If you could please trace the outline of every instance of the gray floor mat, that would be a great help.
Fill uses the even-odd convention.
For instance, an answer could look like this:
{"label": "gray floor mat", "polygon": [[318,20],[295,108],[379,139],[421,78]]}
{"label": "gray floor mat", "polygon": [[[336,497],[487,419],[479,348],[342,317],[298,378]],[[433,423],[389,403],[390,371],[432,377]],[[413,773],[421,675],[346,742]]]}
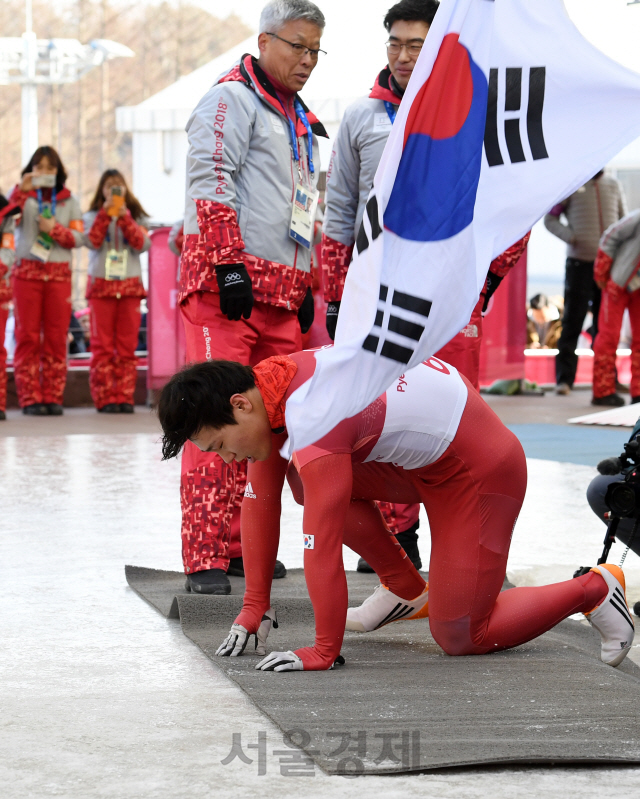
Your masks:
{"label": "gray floor mat", "polygon": [[[256,657],[250,654],[234,660],[213,655],[241,607],[241,579],[230,596],[206,597],[184,593],[174,573],[127,567],[127,580],[136,591],[167,616],[174,602],[185,634],[285,732],[291,731],[291,739],[327,773],[403,773],[467,765],[539,763],[640,763],[640,669],[628,659],[616,670],[599,661],[599,636],[583,622],[567,620],[546,635],[516,649],[482,657],[448,658],[433,641],[426,620],[397,623],[365,636],[347,632],[342,651],[347,665],[329,672],[275,674],[255,671]],[[269,637],[270,650],[295,649],[313,642],[313,615],[300,570],[292,570],[284,580],[274,582],[274,601],[281,625]],[[369,594],[376,581],[375,576],[347,574],[352,602]],[[288,750],[290,761],[304,757],[296,747]]]}

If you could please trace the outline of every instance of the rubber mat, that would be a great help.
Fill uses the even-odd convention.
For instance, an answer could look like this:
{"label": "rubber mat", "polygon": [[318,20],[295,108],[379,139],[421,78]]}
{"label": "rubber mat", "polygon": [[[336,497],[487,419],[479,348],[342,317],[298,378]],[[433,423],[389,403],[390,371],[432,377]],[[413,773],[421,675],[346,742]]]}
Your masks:
{"label": "rubber mat", "polygon": [[[599,636],[584,622],[568,620],[534,641],[512,650],[479,657],[448,657],[431,638],[427,620],[395,623],[368,635],[346,633],[342,651],[347,664],[332,671],[278,674],[255,671],[257,656],[249,654],[233,659],[215,657],[215,652],[241,607],[241,579],[234,583],[232,596],[205,597],[171,589],[180,575],[127,566],[127,580],[136,591],[167,616],[174,602],[185,634],[280,727],[290,743],[289,759],[300,766],[308,759],[330,774],[364,774],[405,773],[453,767],[504,764],[640,764],[640,669],[628,659],[616,670],[599,661]],[[313,611],[305,591],[301,570],[292,570],[284,580],[274,582],[273,601],[281,625],[269,636],[269,650],[295,649],[313,642]],[[347,573],[351,600],[355,604],[372,591],[376,577]]]}

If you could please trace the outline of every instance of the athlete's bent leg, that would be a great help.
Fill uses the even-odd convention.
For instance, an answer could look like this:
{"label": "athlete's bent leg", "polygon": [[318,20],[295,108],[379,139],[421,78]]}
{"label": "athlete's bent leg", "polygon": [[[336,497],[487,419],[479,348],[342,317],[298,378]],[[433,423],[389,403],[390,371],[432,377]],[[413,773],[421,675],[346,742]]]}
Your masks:
{"label": "athlete's bent leg", "polygon": [[523,501],[526,485],[526,464],[521,445],[475,392],[471,392],[456,436],[442,458],[414,475],[414,482],[423,497],[431,525],[432,547],[430,570],[430,627],[435,640],[450,655],[482,654],[516,646],[542,634],[573,613],[590,611],[606,597],[608,589],[603,577],[595,573],[554,585],[531,588],[517,588],[501,593],[512,532]]}

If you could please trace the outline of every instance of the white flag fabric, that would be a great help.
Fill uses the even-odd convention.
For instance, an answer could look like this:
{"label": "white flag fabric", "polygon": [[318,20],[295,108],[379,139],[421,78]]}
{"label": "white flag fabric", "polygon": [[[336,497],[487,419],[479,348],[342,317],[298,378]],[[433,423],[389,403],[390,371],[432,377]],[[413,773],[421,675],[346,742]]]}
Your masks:
{"label": "white flag fabric", "polygon": [[547,211],[585,183],[640,132],[640,76],[606,57],[583,38],[567,15],[562,0],[443,0],[413,73],[377,171],[345,285],[334,346],[318,351],[314,377],[294,392],[287,404],[287,426],[292,451],[314,443],[343,419],[355,415],[386,390],[399,375],[434,354],[466,325],[483,286],[491,260],[523,236]]}

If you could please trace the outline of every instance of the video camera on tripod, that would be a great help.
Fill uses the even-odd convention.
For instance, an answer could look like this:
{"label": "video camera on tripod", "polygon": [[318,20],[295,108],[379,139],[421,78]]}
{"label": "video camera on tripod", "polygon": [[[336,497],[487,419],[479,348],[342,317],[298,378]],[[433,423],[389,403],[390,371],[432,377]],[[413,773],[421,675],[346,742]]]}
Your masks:
{"label": "video camera on tripod", "polygon": [[[597,560],[598,564],[606,563],[612,545],[615,541],[618,527],[622,519],[634,519],[633,529],[626,549],[621,560],[621,567],[640,528],[640,440],[635,438],[624,444],[624,451],[620,456],[604,459],[596,466],[601,475],[613,476],[620,475],[620,480],[613,481],[607,486],[604,501],[609,510],[604,517],[608,523],[601,557]],[[574,573],[574,577],[588,573],[591,567],[581,567]],[[635,604],[634,611],[638,616],[640,602]]]}

